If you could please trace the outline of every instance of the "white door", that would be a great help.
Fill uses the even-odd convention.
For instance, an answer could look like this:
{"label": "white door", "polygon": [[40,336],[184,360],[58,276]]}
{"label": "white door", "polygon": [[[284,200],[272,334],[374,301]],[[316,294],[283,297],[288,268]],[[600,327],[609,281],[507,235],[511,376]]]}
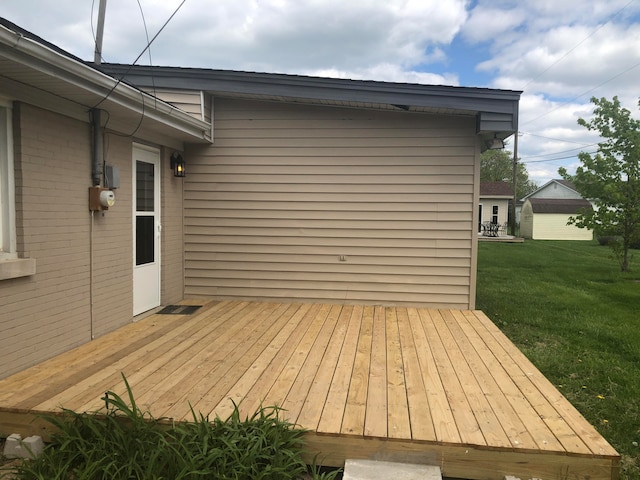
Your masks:
{"label": "white door", "polygon": [[143,146],[133,146],[133,220],[134,256],[133,267],[133,314],[137,315],[160,305],[160,154],[159,150]]}

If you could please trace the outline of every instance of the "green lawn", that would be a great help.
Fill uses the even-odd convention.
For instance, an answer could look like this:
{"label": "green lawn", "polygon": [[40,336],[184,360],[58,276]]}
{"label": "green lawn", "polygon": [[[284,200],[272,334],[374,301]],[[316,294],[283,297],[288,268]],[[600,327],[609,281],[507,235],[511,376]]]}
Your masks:
{"label": "green lawn", "polygon": [[609,249],[594,242],[562,241],[527,241],[521,244],[479,242],[477,304],[536,365],[623,456],[622,479],[640,479],[640,342],[640,251],[633,249],[632,273],[622,274]]}

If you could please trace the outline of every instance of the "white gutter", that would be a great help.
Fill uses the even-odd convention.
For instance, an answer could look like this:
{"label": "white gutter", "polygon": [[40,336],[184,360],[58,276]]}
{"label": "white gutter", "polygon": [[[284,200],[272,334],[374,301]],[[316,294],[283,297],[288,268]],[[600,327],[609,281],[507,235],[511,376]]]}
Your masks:
{"label": "white gutter", "polygon": [[[0,55],[28,66],[38,71],[61,79],[94,95],[101,100],[108,96],[102,103],[119,105],[138,116],[142,116],[187,134],[198,139],[209,139],[211,125],[188,114],[167,103],[124,83],[120,83],[115,79],[76,60],[56,52],[48,47],[0,25]],[[89,109],[95,105],[84,105]]]}

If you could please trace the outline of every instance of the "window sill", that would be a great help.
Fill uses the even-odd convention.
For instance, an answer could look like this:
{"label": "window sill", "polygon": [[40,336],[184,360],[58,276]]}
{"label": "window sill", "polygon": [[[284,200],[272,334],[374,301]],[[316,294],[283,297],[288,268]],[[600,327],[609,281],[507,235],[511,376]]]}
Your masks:
{"label": "window sill", "polygon": [[4,280],[28,276],[34,275],[36,272],[36,259],[27,258],[25,259],[10,259],[0,260],[0,280]]}

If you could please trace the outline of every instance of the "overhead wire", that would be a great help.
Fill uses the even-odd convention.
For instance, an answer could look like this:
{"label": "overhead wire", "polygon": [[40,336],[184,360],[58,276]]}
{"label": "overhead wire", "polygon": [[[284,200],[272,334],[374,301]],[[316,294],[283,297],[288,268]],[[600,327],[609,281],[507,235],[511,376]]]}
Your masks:
{"label": "overhead wire", "polygon": [[[612,15],[603,23],[589,33],[589,34],[568,50],[559,58],[537,75],[526,83],[522,89],[524,91],[526,87],[537,80],[555,66],[561,62],[580,46],[620,14],[636,0],[631,0]],[[561,102],[550,110],[532,119],[521,124],[524,125],[532,123],[562,108],[567,104],[576,100],[596,90],[606,84],[618,78],[632,70],[640,66],[640,61],[638,63],[630,67],[592,88],[570,99]],[[552,160],[547,160],[529,161],[521,160],[525,163],[530,163],[546,161],[554,161]],[[559,159],[572,158],[576,156],[575,155],[561,158]],[[557,139],[555,140],[566,142],[571,141]],[[565,153],[564,150],[555,154]],[[594,145],[585,145],[586,148]],[[543,136],[537,135],[543,138],[549,138]]]}
{"label": "overhead wire", "polygon": [[[134,136],[138,131],[142,125],[145,115],[145,98],[144,93],[140,90],[140,96],[142,103],[142,109],[140,117],[137,125],[133,132],[129,134],[121,134],[115,133],[116,136],[130,137]],[[150,65],[153,65],[152,59],[149,36],[145,17],[143,8],[141,4],[140,0],[137,0],[137,2],[141,15],[146,38]],[[152,76],[153,83],[154,97],[155,99],[155,86],[154,77]],[[142,57],[140,55],[138,58]]]}
{"label": "overhead wire", "polygon": [[606,25],[613,19],[616,17],[630,5],[636,0],[630,0],[627,4],[610,17],[608,20],[591,32],[574,46],[568,50],[558,59],[524,85],[520,90],[525,90],[528,85],[529,85],[539,78],[552,68],[559,63],[571,53]]}
{"label": "overhead wire", "polygon": [[568,103],[576,100],[596,90],[602,86],[616,79],[634,69],[640,66],[640,61],[632,66],[607,80],[588,90],[568,100],[561,102],[554,108],[543,114],[538,116],[533,119],[526,122],[523,124],[528,124],[533,122],[547,115],[556,111],[561,108]]}
{"label": "overhead wire", "polygon": [[118,86],[133,67],[150,47],[152,43],[156,40],[159,35],[182,7],[187,0],[183,0],[180,4],[174,11],[150,41],[148,41],[145,47],[136,58],[128,67],[124,74],[118,79],[114,85],[100,101],[91,108],[96,108],[109,98],[109,97]]}

